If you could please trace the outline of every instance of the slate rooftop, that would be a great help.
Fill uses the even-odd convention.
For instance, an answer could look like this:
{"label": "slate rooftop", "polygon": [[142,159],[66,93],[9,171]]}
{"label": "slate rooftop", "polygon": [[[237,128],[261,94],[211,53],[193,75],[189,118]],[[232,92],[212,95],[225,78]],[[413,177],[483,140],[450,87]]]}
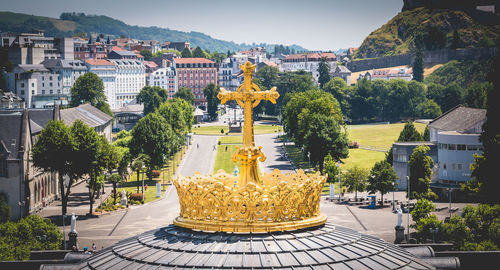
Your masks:
{"label": "slate rooftop", "polygon": [[79,265],[73,269],[434,269],[434,267],[422,261],[400,247],[371,236],[359,233],[348,228],[337,226],[328,223],[323,226],[293,231],[258,234],[215,233],[194,231],[172,225],[145,233],[141,235],[124,240],[113,246],[103,250]]}

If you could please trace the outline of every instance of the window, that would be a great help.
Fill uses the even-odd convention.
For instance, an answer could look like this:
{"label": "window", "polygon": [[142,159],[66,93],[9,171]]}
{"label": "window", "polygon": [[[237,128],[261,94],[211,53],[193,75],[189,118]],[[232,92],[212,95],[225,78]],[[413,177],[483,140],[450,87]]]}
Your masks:
{"label": "window", "polygon": [[462,165],[463,164],[459,163],[457,165],[457,170],[461,171],[462,169]]}
{"label": "window", "polygon": [[477,145],[467,145],[467,150],[470,151],[477,151],[478,148]]}
{"label": "window", "polygon": [[456,150],[456,145],[454,144],[449,144],[448,146],[448,150]]}
{"label": "window", "polygon": [[443,169],[446,170],[447,168],[447,164],[445,163],[443,163]]}
{"label": "window", "polygon": [[34,95],[35,93],[34,89],[33,91],[32,89],[31,94]]}
{"label": "window", "polygon": [[42,94],[45,94],[45,90],[42,90]]}
{"label": "window", "polygon": [[452,163],[452,170],[456,170],[456,164],[454,163]]}
{"label": "window", "polygon": [[460,144],[458,145],[457,146],[457,150],[461,151],[465,151],[466,149],[466,145]]}
{"label": "window", "polygon": [[25,91],[23,90],[21,90],[21,95],[24,95],[25,93]]}
{"label": "window", "polygon": [[34,83],[32,83],[31,86],[34,87]]}
{"label": "window", "polygon": [[24,87],[24,83],[21,83],[21,87]]}

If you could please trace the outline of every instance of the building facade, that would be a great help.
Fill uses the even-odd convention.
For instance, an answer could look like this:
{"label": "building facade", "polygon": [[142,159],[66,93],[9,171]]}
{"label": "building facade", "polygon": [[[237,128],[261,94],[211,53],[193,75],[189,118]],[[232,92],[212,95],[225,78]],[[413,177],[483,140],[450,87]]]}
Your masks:
{"label": "building facade", "polygon": [[[406,177],[410,175],[410,171],[409,160],[411,155],[416,147],[422,145],[427,145],[430,149],[427,153],[433,160],[436,165],[438,161],[438,157],[437,144],[430,142],[395,142],[392,147],[393,151],[393,164],[392,164],[398,178],[395,183],[398,190],[407,190],[407,179]],[[437,171],[437,166],[434,166],[433,171],[435,172],[433,176],[435,178]]]}
{"label": "building facade", "polygon": [[306,71],[312,74],[314,79],[317,81],[319,77],[318,69],[320,61],[325,58],[327,64],[330,68],[330,70],[334,70],[337,64],[337,59],[335,53],[310,53],[308,54],[297,54],[285,56],[287,57],[282,60],[282,67],[283,71],[290,72],[297,71],[301,70]]}
{"label": "building facade", "polygon": [[115,67],[116,75],[116,86],[114,103],[115,105],[111,107],[116,108],[122,107],[129,103],[130,101],[134,100],[139,93],[146,84],[146,68],[142,62],[138,60],[130,59],[110,59],[109,61],[113,63]]}
{"label": "building facade", "polygon": [[217,68],[215,62],[204,58],[174,58],[175,68],[177,72],[178,87],[190,88],[195,96],[195,105],[202,105],[206,104],[206,100],[203,93],[203,89],[210,83],[217,85]]}
{"label": "building facade", "polygon": [[168,98],[173,98],[174,94],[176,93],[178,88],[177,85],[177,81],[176,70],[173,68],[161,68],[156,70],[149,74],[148,79],[148,85],[151,86],[158,86],[167,90],[168,92]]}

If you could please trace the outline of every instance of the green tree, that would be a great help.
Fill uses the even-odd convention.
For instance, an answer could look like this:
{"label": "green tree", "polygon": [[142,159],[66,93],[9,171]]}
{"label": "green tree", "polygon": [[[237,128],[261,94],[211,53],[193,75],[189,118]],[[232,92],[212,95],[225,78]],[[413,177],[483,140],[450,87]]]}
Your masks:
{"label": "green tree", "polygon": [[88,103],[111,116],[113,116],[105,95],[104,90],[104,85],[102,80],[96,74],[91,72],[88,72],[83,75],[77,78],[71,89],[71,101],[70,106],[75,107],[84,103]]}
{"label": "green tree", "polygon": [[106,181],[110,182],[112,184],[113,188],[113,204],[116,204],[117,195],[116,188],[117,190],[117,185],[123,182],[124,181],[123,177],[116,173],[115,173],[106,177]]}
{"label": "green tree", "polygon": [[422,218],[426,218],[429,217],[430,213],[435,210],[435,206],[433,202],[422,198],[423,199],[418,199],[416,204],[413,210],[410,212],[413,222],[418,223]]}
{"label": "green tree", "polygon": [[416,129],[413,123],[414,122],[407,122],[401,132],[397,141],[401,142],[405,142],[422,141],[422,137],[421,135]]}
{"label": "green tree", "polygon": [[323,87],[326,83],[330,81],[331,76],[330,75],[330,68],[327,63],[325,58],[322,58],[319,64],[318,69],[319,76],[318,78],[318,82],[320,86],[320,88],[324,88]]}
{"label": "green tree", "polygon": [[310,153],[310,159],[313,164],[319,165],[320,172],[323,172],[324,157],[330,154],[333,159],[337,161],[348,156],[348,142],[347,135],[342,130],[335,117],[317,113],[308,116],[307,127],[303,140],[305,150]]}
{"label": "green tree", "polygon": [[374,166],[370,172],[370,176],[368,179],[368,190],[370,193],[374,193],[378,191],[381,193],[381,204],[383,204],[383,195],[394,189],[394,184],[396,179],[398,178],[391,164],[382,159],[382,161],[376,162]]}
{"label": "green tree", "polygon": [[182,87],[180,87],[176,93],[174,95],[175,98],[179,98],[184,100],[188,102],[188,103],[192,105],[195,101],[195,97],[191,89]]}
{"label": "green tree", "polygon": [[[62,209],[62,215],[65,215],[67,211],[67,202],[75,175],[73,167],[74,165],[74,159],[76,156],[76,148],[74,140],[72,136],[70,128],[65,125],[63,121],[59,120],[49,121],[42,131],[33,147],[32,155],[34,166],[45,172],[57,173],[61,199]],[[68,176],[69,180],[65,185],[64,176]]]}
{"label": "green tree", "polygon": [[215,84],[211,83],[206,86],[206,87],[203,91],[205,97],[207,101],[207,111],[211,120],[216,120],[217,118],[217,110],[219,102],[219,100],[217,97],[220,87],[217,87]]}
{"label": "green tree", "polygon": [[359,81],[351,98],[351,118],[354,120],[371,120],[375,117],[376,113],[375,105],[376,103],[376,98],[374,98],[372,91],[371,82],[365,78]]}
{"label": "green tree", "polygon": [[71,129],[71,133],[74,140],[76,153],[73,167],[77,173],[75,174],[79,177],[85,175],[89,176],[87,180],[88,187],[90,214],[92,214],[92,210],[95,194],[90,191],[96,185],[93,185],[97,178],[94,167],[99,163],[98,154],[100,146],[98,136],[94,129],[85,124],[82,121],[78,120],[73,123]]}
{"label": "green tree", "polygon": [[452,84],[447,85],[443,91],[442,101],[437,103],[440,105],[443,112],[446,112],[454,107],[458,105],[462,102],[463,90],[459,85],[455,83],[450,83]]}
{"label": "green tree", "polygon": [[141,50],[140,53],[144,58],[144,60],[148,61],[151,60],[151,59],[153,56],[152,52],[149,50],[143,49],[145,50]]}
{"label": "green tree", "polygon": [[457,29],[453,30],[452,39],[450,47],[453,49],[457,49],[461,47],[460,43],[461,43],[459,34]]}
{"label": "green tree", "polygon": [[484,109],[488,108],[487,107],[487,97],[489,92],[493,90],[493,86],[490,82],[481,83],[477,82],[473,82],[465,91],[464,96],[464,105],[468,107]]}
{"label": "green tree", "polygon": [[434,164],[433,159],[425,154],[431,149],[425,145],[418,145],[413,151],[411,155],[409,160],[410,174],[410,183],[411,191],[410,198],[428,198],[428,199],[437,197],[430,189],[430,184],[432,176],[432,168]]}
{"label": "green tree", "polygon": [[[500,183],[495,176],[498,171],[498,160],[500,160],[500,106],[497,104],[500,104],[500,57],[498,54],[493,62],[493,68],[489,76],[489,81],[493,84],[493,88],[489,91],[487,99],[487,105],[486,120],[482,127],[483,132],[481,133],[480,140],[484,147],[483,155],[475,156],[475,161],[472,167],[472,177],[481,184],[480,191],[488,202],[500,203],[500,198],[497,193],[500,188]],[[500,45],[497,45],[497,51],[500,51]]]}
{"label": "green tree", "polygon": [[417,109],[421,112],[420,114],[423,118],[432,119],[434,119],[441,115],[442,113],[441,109],[437,103],[433,100],[427,100],[419,105]]}
{"label": "green tree", "polygon": [[357,192],[361,192],[365,190],[367,185],[368,173],[368,171],[357,166],[358,165],[353,165],[355,166],[349,168],[344,172],[342,177],[343,181],[342,184],[347,187],[348,192],[355,192],[355,199],[357,202]]}
{"label": "green tree", "polygon": [[[342,123],[343,117],[338,103],[331,94],[325,92],[320,90],[307,90],[309,91],[293,93],[289,96],[289,100],[284,109],[284,115],[283,119],[285,124],[285,129],[290,137],[301,146],[304,134],[307,130],[307,118],[317,113],[323,115],[332,116],[337,123]],[[299,122],[304,123],[300,126]]]}
{"label": "green tree", "polygon": [[337,167],[337,162],[334,160],[330,154],[329,154],[325,157],[324,162],[324,174],[327,175],[328,175],[327,182],[328,183],[334,183],[338,181],[339,169],[338,165]]}
{"label": "green tree", "polygon": [[6,194],[2,192],[0,192],[0,223],[6,222],[10,220],[11,214],[11,207],[12,206],[8,205],[8,199]]}
{"label": "green tree", "polygon": [[181,144],[185,140],[186,136],[191,130],[193,122],[193,110],[192,106],[185,101],[181,99],[176,98],[168,101],[160,105],[160,107],[157,112],[162,116],[163,116],[172,129],[175,134],[175,144]]}
{"label": "green tree", "polygon": [[413,80],[408,83],[409,97],[409,101],[408,99],[409,106],[407,109],[407,113],[410,117],[415,118],[419,116],[421,110],[422,104],[425,104],[426,100],[426,89],[424,84],[419,81],[418,81]]}
{"label": "green tree", "polygon": [[174,139],[174,133],[171,127],[161,115],[157,113],[151,113],[141,119],[132,130],[132,139],[130,143],[130,149],[132,156],[137,156],[142,153],[149,157],[148,168],[149,179],[152,180],[152,176],[151,171],[162,166],[164,162],[164,156],[169,153],[171,148],[170,144]]}
{"label": "green tree", "polygon": [[149,158],[147,156],[143,154],[139,154],[137,158],[134,159],[131,165],[131,169],[137,173],[137,193],[139,192],[140,174],[140,173],[143,169],[145,165],[145,161]]}
{"label": "green tree", "polygon": [[203,50],[198,46],[197,46],[193,52],[192,55],[192,57],[199,58],[205,58],[205,54]]}
{"label": "green tree", "polygon": [[425,141],[430,141],[430,131],[429,126],[426,126],[426,127],[422,135],[422,140]]}
{"label": "green tree", "polygon": [[158,86],[145,86],[140,92],[137,96],[137,101],[144,104],[144,115],[148,114],[155,111],[163,102],[167,101],[168,97],[168,91],[165,89]]}
{"label": "green tree", "polygon": [[389,105],[388,112],[389,118],[394,120],[398,120],[406,116],[407,109],[410,105],[409,104],[409,98],[410,96],[408,87],[408,83],[403,80],[399,79],[393,79],[388,82],[388,87],[390,91],[388,95]]}
{"label": "green tree", "polygon": [[190,49],[186,47],[186,48],[183,49],[181,53],[182,58],[189,58],[193,57],[192,53]]}
{"label": "green tree", "polygon": [[30,215],[16,222],[12,222],[10,221],[0,224],[0,261],[25,260],[30,259],[30,250],[56,250],[60,249],[62,235],[56,225],[49,220],[35,215]]}
{"label": "green tree", "polygon": [[415,45],[414,54],[415,54],[413,62],[413,80],[415,80],[419,82],[422,82],[424,78],[424,54],[423,41],[421,36],[419,36],[415,38]]}
{"label": "green tree", "polygon": [[335,99],[339,102],[343,114],[346,115],[348,114],[348,104],[349,106],[348,99],[348,94],[347,89],[348,87],[346,83],[343,79],[338,77],[334,77],[325,84],[323,85],[322,90],[329,93],[333,95]]}

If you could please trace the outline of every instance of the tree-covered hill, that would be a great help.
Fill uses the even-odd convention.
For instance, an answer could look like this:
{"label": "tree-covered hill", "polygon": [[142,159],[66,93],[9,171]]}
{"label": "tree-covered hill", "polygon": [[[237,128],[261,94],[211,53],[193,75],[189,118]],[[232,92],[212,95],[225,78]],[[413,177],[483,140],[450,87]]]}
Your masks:
{"label": "tree-covered hill", "polygon": [[[9,12],[0,12],[0,32],[28,32],[34,29],[39,29],[44,30],[46,36],[57,36],[86,35],[90,33],[94,35],[101,34],[108,35],[112,38],[116,38],[121,36],[145,40],[172,41],[189,41],[193,47],[199,46],[206,50],[222,52],[244,50],[254,46],[264,46],[268,52],[274,51],[274,44],[238,44],[230,41],[226,41],[212,38],[208,35],[198,32],[184,32],[166,28],[154,27],[146,27],[129,25],[121,21],[110,17],[99,15],[87,15],[83,13],[65,13],[61,14],[60,19]],[[296,45],[291,45],[290,48],[296,51],[307,51],[303,47]]]}
{"label": "tree-covered hill", "polygon": [[492,67],[492,60],[482,61],[473,60],[467,61],[462,61],[452,60],[437,69],[425,78],[425,83],[428,84],[434,83],[443,85],[447,85],[454,82],[460,86],[466,88],[474,82],[486,82],[488,74]]}
{"label": "tree-covered hill", "polygon": [[500,27],[495,20],[490,21],[486,24],[481,23],[473,18],[467,13],[461,10],[431,9],[422,7],[401,12],[384,25],[367,36],[355,54],[355,58],[368,58],[402,54],[410,52],[413,47],[413,43],[414,39],[417,34],[423,34],[424,44],[427,50],[447,48],[489,47],[494,45],[494,41],[499,37],[500,31]]}

